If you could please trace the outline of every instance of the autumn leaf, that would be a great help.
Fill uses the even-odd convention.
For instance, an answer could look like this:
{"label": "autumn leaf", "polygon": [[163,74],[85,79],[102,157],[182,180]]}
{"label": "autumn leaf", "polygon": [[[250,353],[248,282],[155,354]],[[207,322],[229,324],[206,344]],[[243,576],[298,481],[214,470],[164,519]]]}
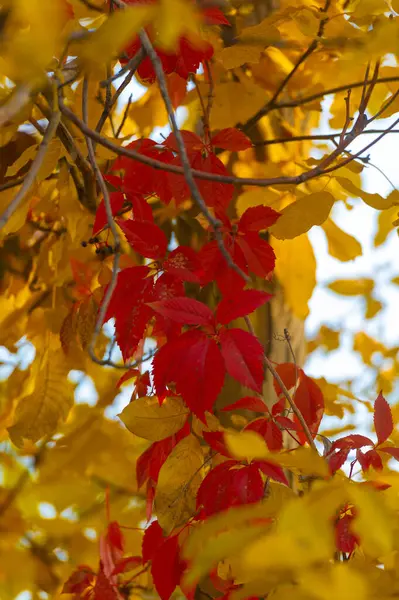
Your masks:
{"label": "autumn leaf", "polygon": [[183,426],[188,416],[189,412],[180,398],[169,397],[160,405],[157,398],[140,398],[127,405],[119,416],[128,429],[134,434],[145,439],[152,441],[160,441],[178,432]]}
{"label": "autumn leaf", "polygon": [[377,398],[375,402],[374,409],[374,424],[377,435],[379,445],[386,441],[392,433],[394,427],[391,410],[387,402],[381,392]]}
{"label": "autumn leaf", "polygon": [[167,535],[176,527],[182,524],[194,514],[196,506],[196,494],[202,480],[203,454],[199,441],[191,435],[183,439],[173,450],[161,468],[159,475],[154,502],[159,524]]}

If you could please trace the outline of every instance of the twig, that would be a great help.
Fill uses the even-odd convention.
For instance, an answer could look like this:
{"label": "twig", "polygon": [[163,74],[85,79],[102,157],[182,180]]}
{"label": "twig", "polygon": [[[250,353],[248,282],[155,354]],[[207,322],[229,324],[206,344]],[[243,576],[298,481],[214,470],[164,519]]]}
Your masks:
{"label": "twig", "polygon": [[[105,124],[106,120],[119,98],[122,93],[127,87],[131,82],[133,78],[138,67],[142,61],[144,56],[144,52],[141,48],[132,59],[131,59],[126,67],[129,65],[128,74],[115,93],[110,101],[106,105],[102,114],[97,124],[96,129],[97,132],[100,133],[104,124]],[[103,83],[109,82],[109,79],[101,83]],[[110,83],[108,83],[109,87]]]}
{"label": "twig", "polygon": [[14,187],[16,187],[20,185],[24,182],[25,178],[24,176],[23,176],[16,179],[11,180],[0,185],[0,192],[5,191]]}
{"label": "twig", "polygon": [[132,101],[133,97],[133,94],[130,94],[128,101],[126,105],[122,119],[120,124],[117,129],[115,136],[117,138],[119,138],[120,134],[121,133],[127,118]]}
{"label": "twig", "polygon": [[139,35],[141,43],[151,62],[154,68],[161,95],[163,99],[177,144],[179,156],[182,164],[184,176],[191,193],[192,197],[198,208],[207,220],[214,230],[215,237],[220,251],[225,259],[228,266],[234,270],[246,281],[250,281],[249,277],[234,263],[224,244],[223,237],[221,230],[221,222],[212,215],[204,201],[194,178],[184,141],[177,123],[173,107],[168,91],[162,64],[151,43],[149,38],[145,31],[141,31]]}
{"label": "twig", "polygon": [[[281,378],[272,363],[266,355],[264,355],[264,361],[267,368],[269,370],[273,377],[279,385],[285,397],[293,412],[298,419],[302,427],[304,433],[311,448],[317,452],[317,449],[313,439],[312,435],[304,418],[300,410],[299,410],[290,394]],[[249,332],[256,337],[256,335],[251,322],[248,316],[244,317]]]}
{"label": "twig", "polygon": [[[217,181],[221,183],[228,183],[241,186],[246,185],[265,187],[280,185],[297,185],[306,182],[313,178],[327,174],[347,164],[360,156],[367,149],[373,145],[393,129],[399,123],[398,119],[375,140],[364,149],[352,157],[348,158],[328,169],[322,170],[319,165],[308,171],[296,176],[288,176],[269,178],[250,178],[220,175],[194,169],[191,169],[191,174],[196,178],[209,181]],[[69,119],[87,136],[118,155],[127,157],[157,169],[173,173],[180,175],[184,175],[184,169],[178,166],[165,163],[141,154],[133,149],[117,145],[91,129],[72,111],[66,106],[62,99],[60,99],[60,108],[62,113]],[[329,163],[336,159],[340,153],[335,150],[329,158]],[[352,139],[346,140],[345,148],[341,149],[341,153],[354,139],[352,135]],[[363,131],[356,133],[356,136],[364,132]]]}
{"label": "twig", "polygon": [[127,64],[122,67],[119,71],[107,79],[100,82],[100,87],[106,87],[111,83],[112,83],[121,77],[126,73],[131,71],[135,72],[142,61],[144,57],[144,51],[141,47],[138,52],[129,60]]}
{"label": "twig", "polygon": [[21,188],[3,213],[0,218],[0,230],[7,224],[8,220],[23,201],[30,190],[39,172],[42,165],[50,143],[57,129],[60,120],[61,114],[58,110],[54,110],[52,114],[44,136],[29,172],[24,178]]}
{"label": "twig", "polygon": [[[98,314],[94,332],[89,348],[89,354],[93,361],[98,363],[99,361],[95,354],[95,345],[103,325],[105,316],[113,294],[116,287],[119,269],[120,255],[119,249],[120,243],[119,233],[114,222],[109,193],[103,177],[96,160],[92,140],[86,137],[86,142],[88,150],[89,160],[103,196],[108,225],[113,235],[115,244],[115,252],[111,280]],[[88,123],[88,80],[86,76],[83,83],[82,104],[82,114],[84,123]]]}
{"label": "twig", "polygon": [[315,38],[299,58],[290,72],[286,76],[280,84],[267,105],[261,109],[246,123],[245,128],[246,131],[250,130],[261,118],[267,114],[271,107],[276,105],[276,102],[279,97],[299,68],[317,48],[321,38],[322,38],[326,24],[328,20],[327,13],[331,3],[331,0],[326,0],[324,7],[319,11],[325,15],[321,18],[318,30]]}

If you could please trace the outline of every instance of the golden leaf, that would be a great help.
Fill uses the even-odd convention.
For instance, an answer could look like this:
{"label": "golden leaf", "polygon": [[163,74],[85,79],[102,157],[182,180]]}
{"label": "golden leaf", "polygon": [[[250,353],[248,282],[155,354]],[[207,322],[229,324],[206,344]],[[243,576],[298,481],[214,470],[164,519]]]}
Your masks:
{"label": "golden leaf", "polygon": [[225,431],[225,440],[227,447],[233,456],[238,459],[245,459],[249,461],[255,459],[265,459],[269,454],[265,441],[257,432],[248,430],[239,432],[229,431]]}
{"label": "golden leaf", "polygon": [[109,61],[116,58],[137,32],[149,22],[154,14],[154,6],[148,6],[136,5],[127,7],[123,10],[114,11],[98,29],[79,45],[77,49],[77,54],[81,59],[87,71],[95,71]]}
{"label": "golden leaf", "polygon": [[272,245],[278,257],[275,270],[276,275],[283,288],[285,296],[285,300],[297,317],[301,319],[305,319],[309,312],[308,303],[312,295],[316,282],[316,262],[313,249],[307,235],[301,235],[292,240],[286,240],[282,241],[272,237]]}
{"label": "golden leaf", "polygon": [[160,405],[157,397],[139,398],[127,405],[119,416],[122,421],[131,432],[139,437],[152,441],[159,441],[176,433],[182,428],[187,419],[189,412],[182,399],[170,397],[165,399],[162,405]]}
{"label": "golden leaf", "polygon": [[365,600],[368,596],[367,586],[365,581],[357,570],[348,564],[337,564],[331,565],[330,569],[324,569],[308,571],[300,575],[299,580],[299,584],[305,594],[307,593],[309,596],[318,600],[335,600],[338,598],[341,600]]}
{"label": "golden leaf", "polygon": [[394,537],[394,531],[392,527],[393,517],[392,513],[388,508],[381,493],[370,487],[361,486],[358,484],[349,485],[351,500],[356,507],[356,516],[353,523],[353,531],[359,535],[362,549],[370,556],[376,558],[388,553],[393,549]]}
{"label": "golden leaf", "polygon": [[326,235],[328,246],[328,251],[331,256],[343,262],[353,260],[357,257],[362,255],[362,248],[360,243],[355,238],[338,227],[330,217],[321,225]]}
{"label": "golden leaf", "polygon": [[48,347],[37,361],[37,371],[35,388],[32,394],[21,399],[15,411],[14,423],[8,430],[11,439],[14,444],[21,447],[25,438],[35,442],[44,436],[52,434],[60,422],[66,419],[73,404],[73,393],[72,386],[68,383],[67,378],[70,368],[61,349],[55,350]]}
{"label": "golden leaf", "polygon": [[374,282],[372,279],[364,278],[360,278],[355,280],[345,279],[337,280],[327,285],[329,289],[338,294],[346,296],[354,296],[361,295],[369,293],[373,290],[374,286]]}
{"label": "golden leaf", "polygon": [[336,177],[336,181],[348,192],[354,197],[359,197],[369,206],[377,210],[386,210],[399,203],[399,192],[395,189],[385,200],[379,193],[369,193],[358,187],[354,183],[348,179],[343,177]]}
{"label": "golden leaf", "polygon": [[167,535],[176,527],[183,524],[194,514],[196,507],[196,495],[203,478],[202,474],[204,458],[200,443],[194,436],[190,435],[179,442],[167,459],[160,470],[154,502],[155,510],[161,527]]}
{"label": "golden leaf", "polygon": [[90,345],[94,332],[97,319],[98,307],[94,297],[90,295],[80,303],[78,312],[76,316],[75,328],[76,328],[83,351]]}
{"label": "golden leaf", "polygon": [[270,229],[273,236],[279,239],[291,239],[299,236],[307,231],[316,225],[322,225],[327,218],[334,204],[335,200],[334,196],[328,192],[318,192],[300,198],[281,211],[281,215],[276,223]]}

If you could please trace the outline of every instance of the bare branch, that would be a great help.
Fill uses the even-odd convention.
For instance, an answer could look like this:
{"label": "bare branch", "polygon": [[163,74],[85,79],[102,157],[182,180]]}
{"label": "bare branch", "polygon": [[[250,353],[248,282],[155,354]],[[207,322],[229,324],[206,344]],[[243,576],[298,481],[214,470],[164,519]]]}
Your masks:
{"label": "bare branch", "polygon": [[[109,193],[96,159],[92,141],[90,138],[86,137],[89,159],[104,199],[105,210],[107,218],[107,223],[113,235],[115,244],[115,252],[111,280],[105,295],[98,314],[94,332],[89,348],[89,354],[93,361],[98,363],[99,361],[95,354],[95,345],[102,328],[107,310],[117,285],[120,257],[119,249],[120,243],[119,234],[113,218],[112,210]],[[82,106],[82,114],[84,123],[88,123],[88,80],[86,76],[83,83]]]}

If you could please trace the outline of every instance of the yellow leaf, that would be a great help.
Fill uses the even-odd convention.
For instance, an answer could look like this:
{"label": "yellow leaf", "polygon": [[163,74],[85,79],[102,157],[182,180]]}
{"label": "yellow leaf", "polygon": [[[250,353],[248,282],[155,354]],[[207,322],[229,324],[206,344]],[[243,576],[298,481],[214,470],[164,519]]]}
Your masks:
{"label": "yellow leaf", "polygon": [[236,203],[237,216],[241,217],[244,212],[249,208],[259,206],[268,206],[278,210],[281,200],[281,195],[269,188],[258,188],[246,191],[239,196]]}
{"label": "yellow leaf", "polygon": [[362,248],[360,243],[352,236],[341,229],[329,218],[323,223],[322,227],[326,235],[328,246],[328,251],[331,256],[343,262],[353,260],[357,257],[362,255]]}
{"label": "yellow leaf", "polygon": [[363,332],[359,332],[355,334],[353,344],[353,348],[355,352],[359,352],[361,354],[363,362],[369,365],[372,365],[372,358],[375,353],[380,353],[384,355],[386,352],[386,348],[379,342],[375,340]]}
{"label": "yellow leaf", "polygon": [[203,478],[203,466],[204,458],[200,443],[193,435],[189,435],[179,442],[167,459],[160,470],[154,502],[155,510],[160,525],[168,536],[175,527],[186,523],[196,510],[196,495]]}
{"label": "yellow leaf", "polygon": [[346,564],[333,564],[328,571],[327,569],[310,571],[300,575],[299,580],[300,587],[310,598],[314,598],[318,600],[356,600],[365,600],[368,596],[366,583],[358,571]]}
{"label": "yellow leaf", "polygon": [[88,72],[99,67],[103,67],[104,64],[117,57],[118,55],[134,37],[134,36],[152,17],[154,13],[154,6],[138,5],[133,7],[129,6],[123,10],[114,11],[100,27],[84,41],[80,44],[77,52],[84,64]]}
{"label": "yellow leaf", "polygon": [[329,284],[328,283],[328,288],[334,292],[341,295],[350,296],[354,296],[361,295],[369,293],[373,290],[374,286],[374,281],[370,279],[366,278],[358,278],[360,279],[352,280],[348,279],[337,280]]}
{"label": "yellow leaf", "polygon": [[269,459],[279,465],[295,472],[310,476],[328,477],[329,473],[329,468],[324,458],[319,455],[313,450],[309,448],[302,447],[289,452],[285,452],[276,454],[270,454],[268,460]]}
{"label": "yellow leaf", "polygon": [[245,64],[259,63],[263,49],[262,45],[246,45],[238,42],[238,43],[230,47],[224,48],[217,57],[217,58],[223,65],[225,69],[233,69]]}
{"label": "yellow leaf", "polygon": [[394,515],[388,508],[381,493],[370,487],[361,486],[358,484],[353,484],[349,486],[351,501],[356,507],[356,516],[353,522],[353,531],[359,535],[361,546],[367,555],[376,558],[389,553],[393,549],[394,535],[394,530],[392,526]]}
{"label": "yellow leaf", "polygon": [[290,205],[281,211],[281,215],[277,222],[272,226],[270,230],[273,236],[279,239],[291,239],[299,236],[307,231],[316,225],[322,225],[327,218],[334,204],[335,200],[334,196],[328,192],[318,192],[300,198]]}
{"label": "yellow leaf", "polygon": [[383,306],[382,302],[373,297],[371,294],[365,296],[366,303],[366,307],[365,318],[368,319],[372,319],[381,310]]}
{"label": "yellow leaf", "polygon": [[354,197],[359,197],[369,206],[377,210],[385,210],[399,204],[399,192],[395,189],[385,200],[379,193],[369,193],[358,187],[354,183],[348,179],[343,177],[336,177],[336,181],[351,195]]}
{"label": "yellow leaf", "polygon": [[125,408],[119,416],[128,429],[134,434],[142,438],[152,441],[159,441],[176,433],[181,429],[186,421],[189,412],[183,401],[179,398],[166,398],[161,406],[156,396],[149,398],[142,398],[135,400],[125,407]]}
{"label": "yellow leaf", "polygon": [[157,44],[165,50],[174,51],[178,40],[182,35],[190,32],[195,33],[197,24],[196,20],[195,5],[184,0],[161,0],[155,12],[156,19],[154,26],[158,33],[157,40]]}
{"label": "yellow leaf", "polygon": [[225,439],[227,447],[233,456],[238,459],[245,459],[249,460],[266,458],[269,454],[264,440],[257,432],[248,430],[239,432],[229,431],[225,431]]}
{"label": "yellow leaf", "polygon": [[374,246],[378,247],[383,244],[388,236],[394,229],[393,223],[398,216],[398,206],[394,206],[389,209],[380,212],[378,216],[378,228],[374,238]]}
{"label": "yellow leaf", "polygon": [[75,327],[79,337],[82,348],[85,351],[91,342],[93,336],[97,318],[98,308],[97,303],[92,295],[81,302],[76,318]]}
{"label": "yellow leaf", "polygon": [[316,262],[313,249],[307,235],[303,235],[291,240],[286,240],[282,241],[272,238],[272,245],[276,253],[277,258],[275,272],[278,279],[283,288],[285,296],[285,300],[297,317],[301,319],[305,319],[309,312],[308,303],[312,295],[316,282]]}
{"label": "yellow leaf", "polygon": [[70,368],[64,353],[61,349],[54,350],[48,347],[37,362],[36,386],[32,394],[21,399],[16,409],[14,423],[8,430],[12,442],[17,446],[22,447],[24,438],[36,442],[44,436],[52,434],[60,422],[66,419],[73,404],[73,393],[72,386],[68,383],[67,378]]}

